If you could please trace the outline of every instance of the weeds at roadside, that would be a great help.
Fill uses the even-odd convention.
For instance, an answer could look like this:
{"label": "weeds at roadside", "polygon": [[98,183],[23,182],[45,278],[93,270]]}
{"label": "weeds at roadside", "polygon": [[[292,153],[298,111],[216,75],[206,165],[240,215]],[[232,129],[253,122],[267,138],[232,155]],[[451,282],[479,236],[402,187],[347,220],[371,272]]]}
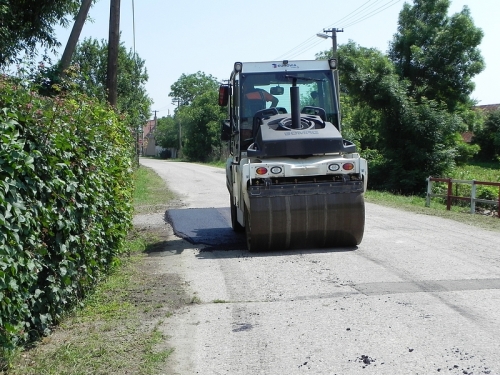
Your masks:
{"label": "weeds at roadside", "polygon": [[142,231],[133,231],[129,237],[130,255],[121,259],[121,265],[96,290],[85,302],[85,306],[70,316],[56,328],[52,335],[43,339],[34,347],[24,352],[17,353],[11,368],[6,374],[12,375],[65,374],[105,374],[128,373],[149,375],[155,374],[173,352],[173,348],[167,346],[165,337],[159,328],[164,319],[171,316],[176,309],[185,305],[189,299],[182,291],[182,282],[174,275],[154,272],[155,259],[149,259],[146,253],[150,246],[154,246],[158,239],[153,232],[146,234]]}
{"label": "weeds at roadside", "polygon": [[407,196],[395,195],[390,193],[368,190],[365,195],[366,202],[373,203],[404,210],[424,215],[436,216],[449,219],[469,225],[475,226],[484,229],[500,232],[500,219],[497,217],[485,216],[478,214],[469,214],[469,207],[452,206],[450,211],[446,211],[446,205],[436,199],[431,200],[431,207],[425,207],[425,198],[416,196]]}
{"label": "weeds at roadside", "polygon": [[136,184],[133,198],[134,206],[134,213],[137,214],[149,213],[165,211],[168,203],[174,199],[175,195],[169,190],[165,183],[152,169],[142,166],[135,171],[135,178]]}

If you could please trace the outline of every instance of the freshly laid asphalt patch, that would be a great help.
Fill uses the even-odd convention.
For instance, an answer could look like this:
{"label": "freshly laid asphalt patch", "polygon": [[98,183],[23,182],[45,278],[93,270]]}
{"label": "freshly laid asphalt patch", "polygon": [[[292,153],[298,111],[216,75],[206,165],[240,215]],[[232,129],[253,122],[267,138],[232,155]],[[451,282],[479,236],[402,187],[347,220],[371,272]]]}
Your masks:
{"label": "freshly laid asphalt patch", "polygon": [[219,249],[227,250],[246,249],[245,234],[234,232],[231,227],[230,212],[228,207],[222,208],[201,208],[179,209],[174,209],[166,211],[166,220],[171,224],[176,235],[196,245],[206,245],[210,248],[204,250]]}

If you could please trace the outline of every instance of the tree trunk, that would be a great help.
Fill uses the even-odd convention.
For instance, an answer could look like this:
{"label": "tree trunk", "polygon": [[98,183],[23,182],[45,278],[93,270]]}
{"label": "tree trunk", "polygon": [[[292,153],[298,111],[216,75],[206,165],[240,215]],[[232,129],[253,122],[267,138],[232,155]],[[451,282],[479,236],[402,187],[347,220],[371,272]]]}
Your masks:
{"label": "tree trunk", "polygon": [[76,18],[74,25],[63,54],[60,67],[63,73],[70,65],[71,60],[75,49],[79,39],[80,34],[88,14],[90,7],[92,3],[92,0],[82,0],[82,4],[80,8],[79,12]]}

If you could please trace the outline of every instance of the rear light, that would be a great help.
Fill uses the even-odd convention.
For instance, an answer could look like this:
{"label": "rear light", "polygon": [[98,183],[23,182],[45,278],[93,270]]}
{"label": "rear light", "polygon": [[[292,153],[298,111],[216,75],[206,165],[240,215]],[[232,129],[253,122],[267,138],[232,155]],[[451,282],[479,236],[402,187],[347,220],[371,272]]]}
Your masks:
{"label": "rear light", "polygon": [[256,174],[260,175],[264,175],[268,173],[268,172],[267,168],[263,167],[260,167],[256,169]]}
{"label": "rear light", "polygon": [[349,171],[354,169],[354,164],[352,163],[346,163],[344,164],[343,165],[343,169]]}
{"label": "rear light", "polygon": [[276,174],[280,174],[282,172],[282,168],[277,166],[273,167],[272,167],[270,171],[272,172],[270,173]]}

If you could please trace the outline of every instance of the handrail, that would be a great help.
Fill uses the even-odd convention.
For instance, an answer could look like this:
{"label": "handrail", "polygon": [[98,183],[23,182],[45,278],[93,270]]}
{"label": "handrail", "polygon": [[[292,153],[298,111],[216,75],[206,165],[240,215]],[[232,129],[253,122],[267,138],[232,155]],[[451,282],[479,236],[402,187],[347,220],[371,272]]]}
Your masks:
{"label": "handrail", "polygon": [[[475,214],[475,210],[476,202],[495,205],[498,205],[498,216],[500,219],[500,182],[488,182],[472,180],[459,180],[448,178],[441,178],[429,177],[426,179],[427,185],[426,208],[430,206],[430,201],[431,197],[439,197],[446,198],[447,202],[447,210],[451,210],[452,200],[457,200],[470,201],[471,210],[470,210],[471,214]],[[476,185],[496,186],[499,187],[498,198],[496,201],[476,198]],[[472,186],[470,197],[456,196],[452,194],[454,182],[456,184],[468,184]],[[432,182],[444,182],[448,184],[447,193],[446,195],[432,193]]]}

